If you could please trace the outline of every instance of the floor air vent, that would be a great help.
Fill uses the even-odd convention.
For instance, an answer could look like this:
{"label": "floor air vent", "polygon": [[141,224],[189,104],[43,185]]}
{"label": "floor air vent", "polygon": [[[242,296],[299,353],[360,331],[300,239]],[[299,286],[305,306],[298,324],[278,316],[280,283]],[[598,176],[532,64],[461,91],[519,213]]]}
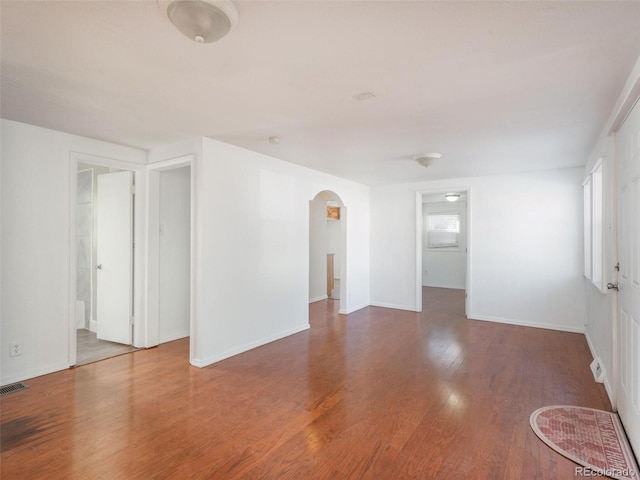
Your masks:
{"label": "floor air vent", "polygon": [[25,383],[19,382],[0,387],[0,395],[4,395],[25,389],[29,388],[28,387]]}

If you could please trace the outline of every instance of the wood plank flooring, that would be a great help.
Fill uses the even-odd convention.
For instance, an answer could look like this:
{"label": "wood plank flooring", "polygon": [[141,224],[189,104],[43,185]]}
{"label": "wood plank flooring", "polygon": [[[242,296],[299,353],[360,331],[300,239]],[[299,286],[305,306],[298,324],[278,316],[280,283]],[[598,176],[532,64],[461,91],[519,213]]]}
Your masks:
{"label": "wood plank flooring", "polygon": [[535,408],[555,404],[571,404],[610,410],[604,387],[594,382],[589,369],[590,355],[583,335],[466,320],[463,313],[464,300],[462,291],[424,288],[424,314],[369,307],[348,316],[337,315],[338,302],[329,300],[311,304],[311,329],[199,370],[188,364],[188,339],[29,380],[30,389],[1,397],[1,479],[378,479],[574,479],[575,465],[541,443],[529,428],[528,417]]}

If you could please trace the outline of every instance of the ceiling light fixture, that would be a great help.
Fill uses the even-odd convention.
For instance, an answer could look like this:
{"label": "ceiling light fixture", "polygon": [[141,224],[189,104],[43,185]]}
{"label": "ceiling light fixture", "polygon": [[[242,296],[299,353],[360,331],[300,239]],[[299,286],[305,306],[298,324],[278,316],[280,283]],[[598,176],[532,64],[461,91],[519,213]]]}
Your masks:
{"label": "ceiling light fixture", "polygon": [[445,195],[446,200],[450,202],[454,202],[458,200],[461,196],[460,194],[453,193],[449,193]]}
{"label": "ceiling light fixture", "polygon": [[375,96],[372,92],[368,91],[367,92],[363,92],[355,95],[352,97],[358,101],[364,101],[369,100],[375,98]]}
{"label": "ceiling light fixture", "polygon": [[432,165],[433,161],[441,158],[443,154],[437,153],[427,153],[425,154],[420,154],[413,157],[413,160],[422,166],[426,168]]}
{"label": "ceiling light fixture", "polygon": [[238,16],[236,8],[230,0],[158,0],[166,6],[166,15],[173,25],[188,38],[198,43],[212,43],[227,35],[237,23]]}

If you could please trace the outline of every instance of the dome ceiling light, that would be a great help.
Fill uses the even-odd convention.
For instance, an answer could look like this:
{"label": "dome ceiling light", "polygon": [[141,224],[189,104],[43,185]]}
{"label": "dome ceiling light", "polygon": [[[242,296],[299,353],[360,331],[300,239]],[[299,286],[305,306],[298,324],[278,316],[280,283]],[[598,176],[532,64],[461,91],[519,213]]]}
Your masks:
{"label": "dome ceiling light", "polygon": [[433,161],[440,159],[443,155],[439,153],[427,153],[425,154],[420,154],[413,157],[413,160],[423,167],[427,168],[432,165]]}
{"label": "dome ceiling light", "polygon": [[237,23],[238,16],[236,8],[230,0],[160,0],[161,4],[166,6],[166,14],[171,23],[186,37],[198,43],[213,43],[228,34]]}

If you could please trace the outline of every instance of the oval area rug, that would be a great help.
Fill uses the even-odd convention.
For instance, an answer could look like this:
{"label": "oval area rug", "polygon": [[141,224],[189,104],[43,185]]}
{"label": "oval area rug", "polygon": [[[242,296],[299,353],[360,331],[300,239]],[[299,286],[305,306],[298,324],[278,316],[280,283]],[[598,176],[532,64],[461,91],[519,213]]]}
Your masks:
{"label": "oval area rug", "polygon": [[[540,439],[555,451],[588,469],[593,473],[603,475],[622,480],[640,480],[638,467],[617,414],[590,408],[570,406],[547,406],[534,411],[530,417],[530,423],[533,430]],[[583,476],[592,476],[586,471]]]}

